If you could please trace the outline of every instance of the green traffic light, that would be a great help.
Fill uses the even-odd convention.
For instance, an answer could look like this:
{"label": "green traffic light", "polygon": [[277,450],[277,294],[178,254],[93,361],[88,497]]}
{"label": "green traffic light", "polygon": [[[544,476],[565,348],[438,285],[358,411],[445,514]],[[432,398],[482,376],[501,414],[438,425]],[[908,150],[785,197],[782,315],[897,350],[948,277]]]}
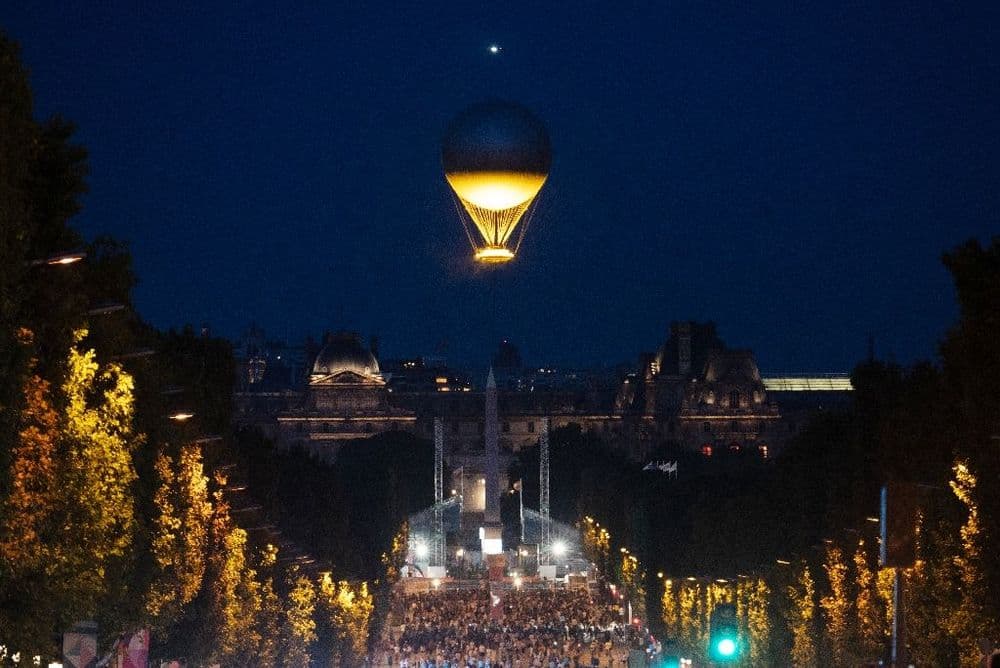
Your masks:
{"label": "green traffic light", "polygon": [[740,653],[738,623],[736,617],[736,610],[734,604],[719,604],[714,607],[710,620],[709,655],[711,660],[720,664],[729,664],[739,661]]}

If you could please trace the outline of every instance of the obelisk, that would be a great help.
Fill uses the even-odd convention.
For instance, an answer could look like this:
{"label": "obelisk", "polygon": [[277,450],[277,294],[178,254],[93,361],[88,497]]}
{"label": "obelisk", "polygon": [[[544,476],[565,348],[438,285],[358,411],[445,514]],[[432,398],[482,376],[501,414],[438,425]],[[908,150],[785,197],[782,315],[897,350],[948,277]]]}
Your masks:
{"label": "obelisk", "polygon": [[486,460],[485,489],[485,507],[484,522],[481,533],[482,552],[484,556],[502,554],[502,527],[500,515],[500,468],[499,435],[497,400],[497,389],[492,367],[489,373],[485,394],[484,427],[484,440]]}

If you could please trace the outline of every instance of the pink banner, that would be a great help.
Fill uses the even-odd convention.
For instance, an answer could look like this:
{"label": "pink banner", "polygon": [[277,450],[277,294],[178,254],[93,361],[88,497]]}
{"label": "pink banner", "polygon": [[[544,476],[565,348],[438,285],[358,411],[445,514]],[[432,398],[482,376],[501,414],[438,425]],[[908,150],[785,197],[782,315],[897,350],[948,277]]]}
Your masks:
{"label": "pink banner", "polygon": [[68,632],[63,634],[63,656],[66,663],[66,668],[94,668],[97,662],[97,622],[79,622]]}
{"label": "pink banner", "polygon": [[119,654],[117,668],[148,668],[149,640],[149,631],[144,628],[132,634],[123,638],[119,645]]}

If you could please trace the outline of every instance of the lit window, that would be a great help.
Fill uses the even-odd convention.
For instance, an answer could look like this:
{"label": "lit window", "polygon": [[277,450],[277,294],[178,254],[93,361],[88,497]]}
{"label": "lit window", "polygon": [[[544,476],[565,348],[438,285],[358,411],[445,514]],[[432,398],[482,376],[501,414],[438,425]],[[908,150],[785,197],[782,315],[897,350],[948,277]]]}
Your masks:
{"label": "lit window", "polygon": [[768,459],[768,446],[764,444],[758,445],[758,449],[760,456],[764,459]]}
{"label": "lit window", "polygon": [[701,449],[702,454],[707,457],[711,457],[713,448],[708,444],[704,444]]}

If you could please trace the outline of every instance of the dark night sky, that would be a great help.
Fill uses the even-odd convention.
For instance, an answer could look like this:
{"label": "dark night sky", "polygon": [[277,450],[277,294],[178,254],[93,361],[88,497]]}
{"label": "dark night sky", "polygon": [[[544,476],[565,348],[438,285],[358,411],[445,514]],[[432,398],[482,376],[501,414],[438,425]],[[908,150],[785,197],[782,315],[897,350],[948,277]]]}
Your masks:
{"label": "dark night sky", "polygon": [[[105,232],[130,242],[141,281],[136,297],[140,313],[159,327],[207,321],[219,335],[236,336],[254,319],[272,335],[294,339],[342,327],[380,336],[383,356],[432,353],[444,342],[455,361],[484,363],[500,335],[511,337],[529,363],[594,363],[626,361],[660,344],[671,319],[714,319],[728,344],[755,349],[762,370],[847,370],[865,354],[867,336],[874,333],[878,353],[906,362],[934,355],[936,343],[957,314],[953,290],[939,255],[966,239],[999,232],[1000,4],[986,3],[863,3],[846,10],[843,3],[695,3],[632,11],[613,3],[417,3],[410,10],[328,2],[294,9],[219,3],[215,8],[177,9],[170,2],[12,2],[0,6],[0,25],[22,45],[41,117],[58,112],[75,121],[91,156],[90,193],[77,223],[88,237]],[[493,95],[516,100],[535,110],[548,124],[555,153],[553,169],[519,259],[498,276],[496,318],[491,314],[489,276],[475,269],[440,168],[439,141],[449,119],[468,104]],[[488,53],[492,41],[504,47],[499,57]]]}

